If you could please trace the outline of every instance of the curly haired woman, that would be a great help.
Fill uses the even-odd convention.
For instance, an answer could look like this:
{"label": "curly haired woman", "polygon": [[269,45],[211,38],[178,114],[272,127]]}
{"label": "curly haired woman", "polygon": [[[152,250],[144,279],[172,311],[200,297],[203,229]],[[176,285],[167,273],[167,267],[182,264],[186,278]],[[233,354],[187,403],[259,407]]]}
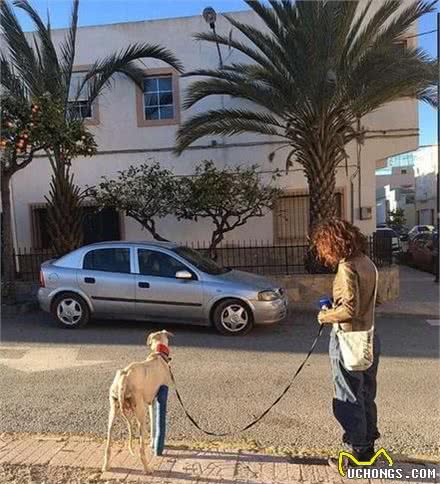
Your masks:
{"label": "curly haired woman", "polygon": [[[338,268],[333,287],[333,306],[329,309],[320,311],[318,318],[320,324],[334,325],[331,333],[329,350],[335,393],[333,401],[333,413],[344,431],[343,442],[351,446],[354,457],[361,461],[369,461],[374,455],[374,442],[380,435],[377,427],[376,384],[380,346],[378,336],[374,334],[373,347],[373,363],[368,369],[360,371],[350,371],[345,367],[336,331],[339,329],[345,332],[370,330],[374,322],[376,283],[376,267],[367,255],[367,238],[353,225],[343,220],[331,220],[317,226],[313,234],[313,243],[319,258],[327,267]],[[329,464],[333,467],[338,464],[330,458]]]}

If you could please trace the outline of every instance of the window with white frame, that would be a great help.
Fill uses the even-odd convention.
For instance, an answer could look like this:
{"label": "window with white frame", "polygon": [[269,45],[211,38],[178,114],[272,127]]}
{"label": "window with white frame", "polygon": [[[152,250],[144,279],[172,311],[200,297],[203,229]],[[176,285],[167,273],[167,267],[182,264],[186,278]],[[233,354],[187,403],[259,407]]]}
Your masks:
{"label": "window with white frame", "polygon": [[144,79],[143,101],[144,115],[144,120],[160,120],[173,119],[175,116],[173,89],[173,82],[172,75],[163,75],[159,76],[149,76]]}
{"label": "window with white frame", "polygon": [[72,118],[81,119],[89,119],[93,118],[93,106],[89,103],[88,88],[87,82],[81,89],[82,84],[87,73],[85,72],[74,72],[72,74],[69,91],[69,111]]}

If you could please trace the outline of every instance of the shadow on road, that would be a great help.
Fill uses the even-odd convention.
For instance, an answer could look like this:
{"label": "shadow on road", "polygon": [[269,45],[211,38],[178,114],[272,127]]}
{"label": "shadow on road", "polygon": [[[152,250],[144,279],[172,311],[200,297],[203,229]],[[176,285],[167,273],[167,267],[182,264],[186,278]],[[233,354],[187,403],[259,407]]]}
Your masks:
{"label": "shadow on road", "polygon": [[[46,313],[36,312],[3,319],[0,330],[0,339],[3,344],[13,343],[18,344],[101,345],[143,345],[146,333],[165,328],[175,333],[172,346],[181,347],[223,349],[247,351],[303,353],[307,352],[317,332],[318,327],[313,314],[290,315],[288,320],[282,324],[265,327],[256,327],[250,334],[240,337],[219,336],[212,328],[196,326],[172,324],[159,324],[117,320],[93,321],[84,328],[73,330],[60,329]],[[439,327],[431,326],[422,319],[395,319],[379,318],[376,325],[382,341],[382,352],[385,356],[406,357],[439,358]],[[328,328],[323,334],[315,350],[316,353],[327,353],[329,332]]]}

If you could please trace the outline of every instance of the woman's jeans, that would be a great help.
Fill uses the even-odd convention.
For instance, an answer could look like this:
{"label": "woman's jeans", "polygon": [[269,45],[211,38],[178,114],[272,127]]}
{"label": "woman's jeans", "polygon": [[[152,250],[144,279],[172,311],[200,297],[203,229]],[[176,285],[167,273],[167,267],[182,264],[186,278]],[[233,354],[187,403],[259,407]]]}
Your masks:
{"label": "woman's jeans", "polygon": [[349,371],[344,367],[338,339],[334,330],[331,331],[329,350],[335,393],[333,401],[333,411],[334,415],[344,430],[343,441],[351,446],[355,452],[362,455],[370,452],[374,447],[374,441],[380,437],[377,426],[377,410],[375,402],[377,385],[376,380],[380,350],[380,340],[375,332],[373,345],[374,351],[374,363],[369,369],[362,371]]}

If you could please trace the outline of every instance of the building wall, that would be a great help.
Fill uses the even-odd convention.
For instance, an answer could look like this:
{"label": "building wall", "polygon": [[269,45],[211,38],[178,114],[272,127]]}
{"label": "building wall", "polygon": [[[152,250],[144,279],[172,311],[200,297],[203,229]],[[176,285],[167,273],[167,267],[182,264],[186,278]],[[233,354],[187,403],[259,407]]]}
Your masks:
{"label": "building wall", "polygon": [[415,188],[415,179],[414,168],[410,167],[400,168],[393,168],[391,175],[376,175],[376,188],[380,188],[389,185],[391,189],[403,187],[411,188]]}
{"label": "building wall", "polygon": [[[117,76],[112,89],[104,93],[98,100],[99,124],[89,128],[95,133],[100,152],[91,159],[79,158],[73,161],[76,182],[83,187],[96,184],[102,176],[113,177],[120,170],[147,160],[156,160],[179,175],[192,174],[196,164],[205,159],[214,160],[218,166],[258,163],[264,171],[285,167],[286,150],[279,150],[273,162],[268,161],[268,154],[280,144],[277,140],[262,136],[248,134],[225,138],[214,136],[199,141],[177,158],[172,151],[178,125],[139,127],[137,122],[135,85],[122,76]],[[344,216],[352,220],[368,235],[375,229],[375,214],[368,220],[360,220],[359,206],[375,208],[375,169],[377,161],[398,153],[415,149],[418,142],[418,125],[417,102],[404,98],[379,109],[361,121],[370,130],[404,130],[405,137],[368,140],[362,150],[360,175],[354,178],[352,192],[349,178],[356,172],[355,144],[348,146],[349,159],[346,167],[340,167],[337,174],[337,186],[344,191]],[[79,28],[76,66],[85,66],[133,42],[152,42],[161,44],[173,50],[188,71],[200,67],[217,67],[218,59],[215,47],[192,39],[192,34],[209,29],[200,16]],[[50,173],[48,161],[38,157],[28,168],[14,177],[12,185],[14,210],[16,219],[16,245],[31,246],[31,221],[30,212],[32,204],[43,203],[48,192]],[[178,222],[169,217],[158,224],[162,235],[175,241],[210,239],[210,225],[204,221],[193,223]],[[255,219],[229,236],[229,240],[273,240],[273,215],[269,214],[262,219]],[[225,97],[204,100],[191,109],[180,113],[181,121],[203,109],[223,106],[245,107],[248,103]],[[307,183],[299,166],[295,164],[290,173],[278,179],[280,186],[290,193],[307,190]],[[124,217],[123,232],[127,239],[150,238],[137,223]],[[258,25],[258,20],[251,12],[239,12],[232,15],[239,20]],[[226,62],[239,62],[244,60],[236,51],[222,50]],[[228,35],[231,27],[220,15],[217,24],[217,31]],[[178,81],[180,99],[191,80],[181,77]],[[146,60],[148,70],[167,67],[160,62]],[[56,42],[64,38],[65,30],[55,30],[53,34]],[[235,30],[231,33],[236,39],[241,37]]]}
{"label": "building wall", "polygon": [[415,186],[416,198],[416,223],[423,224],[429,224],[436,225],[437,221],[437,208],[436,204],[437,190],[438,156],[438,146],[435,145],[421,147],[416,153],[416,160],[415,164],[416,182]]}

